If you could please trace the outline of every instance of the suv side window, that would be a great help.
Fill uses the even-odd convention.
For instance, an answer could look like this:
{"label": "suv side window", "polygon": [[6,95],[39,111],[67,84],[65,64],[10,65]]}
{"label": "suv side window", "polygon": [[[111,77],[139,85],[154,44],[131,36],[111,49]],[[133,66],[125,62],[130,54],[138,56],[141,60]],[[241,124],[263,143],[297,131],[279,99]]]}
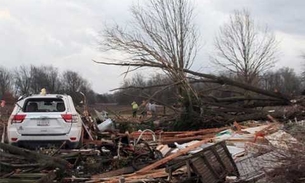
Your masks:
{"label": "suv side window", "polygon": [[63,112],[66,110],[65,105],[63,100],[59,98],[31,98],[26,100],[23,107],[25,113],[26,112]]}

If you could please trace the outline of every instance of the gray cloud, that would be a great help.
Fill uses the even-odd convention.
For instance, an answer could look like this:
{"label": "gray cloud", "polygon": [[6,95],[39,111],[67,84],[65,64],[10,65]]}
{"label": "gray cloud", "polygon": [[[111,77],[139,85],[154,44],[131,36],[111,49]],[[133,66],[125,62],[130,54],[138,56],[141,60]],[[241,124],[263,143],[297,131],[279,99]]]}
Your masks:
{"label": "gray cloud", "polygon": [[[47,64],[51,64],[63,70],[68,69],[76,70],[90,81],[94,89],[98,92],[106,92],[111,89],[117,87],[123,78],[120,74],[126,69],[100,65],[91,62],[92,58],[100,60],[106,55],[98,50],[97,36],[106,24],[110,24],[116,22],[123,26],[128,26],[128,23],[131,19],[129,10],[132,0],[88,0],[84,1],[78,0],[67,0],[63,1],[49,0],[27,0],[26,2],[21,0],[2,0],[0,6],[0,48],[1,52],[0,65],[12,68],[20,65],[33,64],[38,65]],[[230,13],[235,9],[247,8],[251,11],[254,18],[263,24],[267,24],[276,34],[281,41],[280,47],[282,54],[279,63],[276,67],[287,66],[293,67],[299,72],[302,60],[299,55],[305,48],[304,44],[305,32],[305,14],[302,10],[305,4],[303,0],[294,0],[287,2],[283,0],[194,0],[196,7],[196,21],[198,29],[201,34],[201,49],[194,65],[192,69],[210,72],[214,70],[210,66],[207,55],[212,53],[214,49],[212,45],[215,34],[221,25],[227,20]]]}

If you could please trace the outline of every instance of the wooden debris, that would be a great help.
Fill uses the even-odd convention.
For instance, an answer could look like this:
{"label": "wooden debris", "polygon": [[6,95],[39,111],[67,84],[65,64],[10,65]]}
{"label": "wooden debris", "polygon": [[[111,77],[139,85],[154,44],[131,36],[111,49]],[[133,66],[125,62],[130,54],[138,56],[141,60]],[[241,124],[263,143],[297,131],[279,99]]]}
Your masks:
{"label": "wooden debris", "polygon": [[179,137],[168,138],[164,138],[159,142],[162,144],[173,144],[175,142],[180,143],[178,144],[189,142],[195,140],[200,140],[205,139],[212,138],[216,135],[214,134],[209,134],[205,135],[200,135],[191,137],[177,138]]}
{"label": "wooden debris", "polygon": [[210,139],[212,138],[207,138],[209,139],[205,139],[198,142],[181,150],[174,154],[172,154],[152,164],[136,172],[136,173],[141,174],[145,173],[160,166],[177,157],[187,153],[188,152],[212,140]]}
{"label": "wooden debris", "polygon": [[164,158],[171,150],[170,146],[169,148],[168,145],[159,145],[156,149],[160,151],[162,154]]}
{"label": "wooden debris", "polygon": [[221,128],[216,128],[204,129],[196,131],[187,131],[180,134],[175,135],[175,137],[187,137],[192,136],[199,135],[214,134],[220,132],[229,128],[230,127],[223,127]]}

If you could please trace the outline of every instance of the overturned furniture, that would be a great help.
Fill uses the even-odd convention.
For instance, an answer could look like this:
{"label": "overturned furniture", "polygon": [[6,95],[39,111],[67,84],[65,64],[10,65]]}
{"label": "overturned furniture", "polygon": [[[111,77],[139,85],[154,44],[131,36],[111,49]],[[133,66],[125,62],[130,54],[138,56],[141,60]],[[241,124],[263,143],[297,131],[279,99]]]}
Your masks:
{"label": "overturned furniture", "polygon": [[192,172],[195,173],[198,178],[204,183],[211,183],[222,182],[225,180],[226,176],[230,175],[239,176],[239,172],[235,163],[231,156],[231,155],[226,146],[225,140],[224,141],[211,145],[196,153],[188,156],[181,159],[170,162],[166,169],[169,174],[169,181],[172,177],[172,172],[186,165],[187,169],[188,178],[192,180]]}

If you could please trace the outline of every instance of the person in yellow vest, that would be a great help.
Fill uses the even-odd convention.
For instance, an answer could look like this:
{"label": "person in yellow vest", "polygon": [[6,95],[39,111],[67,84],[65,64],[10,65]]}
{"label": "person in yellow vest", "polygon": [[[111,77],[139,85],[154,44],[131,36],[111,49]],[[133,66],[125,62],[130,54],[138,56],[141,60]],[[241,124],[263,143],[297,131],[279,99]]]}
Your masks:
{"label": "person in yellow vest", "polygon": [[134,101],[131,103],[132,107],[132,116],[135,118],[137,115],[138,108],[138,104]]}

